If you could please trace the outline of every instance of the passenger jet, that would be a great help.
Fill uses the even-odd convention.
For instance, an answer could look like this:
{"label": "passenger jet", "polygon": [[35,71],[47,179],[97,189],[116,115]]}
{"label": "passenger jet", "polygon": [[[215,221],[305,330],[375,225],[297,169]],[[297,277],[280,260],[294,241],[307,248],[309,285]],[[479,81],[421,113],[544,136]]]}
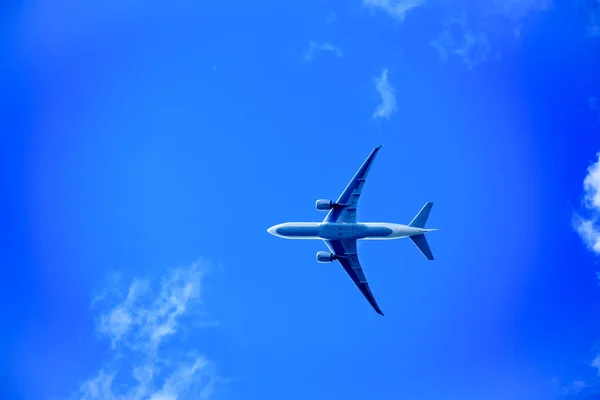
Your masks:
{"label": "passenger jet", "polygon": [[371,291],[357,255],[357,240],[361,239],[374,240],[385,240],[409,237],[416,246],[429,261],[434,259],[424,234],[436,229],[425,229],[425,225],[432,207],[433,202],[427,202],[408,225],[376,222],[356,222],[357,205],[370,168],[376,155],[382,146],[373,149],[339,197],[336,202],[322,199],[316,201],[316,210],[329,212],[322,222],[290,222],[276,225],[268,229],[269,233],[275,236],[290,239],[316,239],[323,240],[330,252],[319,251],[316,255],[317,262],[324,263],[338,261],[377,313],[383,315]]}

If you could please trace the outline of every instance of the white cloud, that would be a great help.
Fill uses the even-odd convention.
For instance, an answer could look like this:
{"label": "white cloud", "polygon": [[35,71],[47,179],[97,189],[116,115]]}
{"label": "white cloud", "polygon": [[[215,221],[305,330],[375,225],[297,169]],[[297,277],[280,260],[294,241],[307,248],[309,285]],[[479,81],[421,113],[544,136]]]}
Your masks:
{"label": "white cloud", "polygon": [[449,61],[450,56],[456,56],[470,69],[486,60],[491,50],[488,38],[483,32],[475,32],[470,29],[466,21],[466,16],[448,19],[440,35],[430,43],[438,53],[439,58],[444,62]]}
{"label": "white cloud", "polygon": [[129,287],[126,295],[113,298],[116,291],[112,288],[106,293],[113,293],[113,297],[104,294],[97,302],[108,303],[98,318],[97,328],[99,333],[111,341],[111,357],[96,374],[81,385],[74,398],[81,400],[166,400],[209,399],[216,383],[221,381],[217,375],[215,365],[206,357],[198,354],[198,350],[175,340],[182,329],[181,318],[198,313],[197,307],[200,303],[201,287],[205,266],[201,261],[187,266],[168,270],[156,286],[149,280],[134,279]]}
{"label": "white cloud", "polygon": [[[600,228],[598,223],[600,216],[600,153],[598,153],[596,162],[589,166],[586,176],[583,183],[584,193],[583,204],[586,213],[589,217],[584,217],[578,214],[574,218],[574,226],[577,231],[588,248],[595,253],[600,255]],[[598,359],[598,367],[600,367],[600,359]]]}
{"label": "white cloud", "polygon": [[99,331],[110,338],[114,348],[122,340],[134,339],[136,346],[146,346],[155,351],[167,336],[176,332],[178,317],[185,313],[189,304],[198,300],[200,293],[200,285],[203,274],[196,263],[187,268],[180,267],[172,270],[169,274],[162,278],[159,288],[158,294],[150,293],[150,282],[137,279],[132,282],[125,298],[100,315],[98,327]]}
{"label": "white cloud", "polygon": [[[134,326],[139,324],[138,306],[137,302],[139,297],[146,289],[146,283],[135,279],[129,288],[127,296],[123,301],[112,308],[104,312],[99,318],[98,327],[99,332],[110,337],[113,349],[127,335]],[[105,293],[102,297],[103,300],[109,295]]]}
{"label": "white cloud", "polygon": [[501,59],[503,51],[512,48],[522,36],[525,29],[524,24],[526,18],[533,13],[547,11],[553,7],[553,0],[494,0],[492,1],[482,1],[480,6],[476,9],[468,8],[455,10],[455,14],[446,19],[443,24],[440,34],[430,42],[437,52],[442,62],[448,61],[453,57],[458,58],[470,69],[489,60]]}
{"label": "white cloud", "polygon": [[600,230],[595,219],[586,219],[576,215],[574,223],[576,231],[581,237],[587,247],[592,251],[600,255]]}
{"label": "white cloud", "polygon": [[344,55],[340,49],[340,48],[329,43],[325,43],[319,44],[313,41],[309,42],[309,46],[304,55],[304,61],[309,62],[313,60],[317,52],[328,52],[333,54],[339,57],[343,57]]}
{"label": "white cloud", "polygon": [[388,70],[384,68],[380,76],[374,78],[375,87],[377,91],[381,97],[381,103],[377,107],[373,114],[373,118],[388,118],[397,108],[394,88],[389,84],[388,79]]}
{"label": "white cloud", "polygon": [[[193,360],[177,369],[165,379],[163,384],[159,391],[155,392],[150,396],[150,400],[173,400],[178,399],[181,393],[188,392],[195,380],[202,377],[203,373],[210,365],[206,359],[200,357]],[[212,385],[206,385],[198,394],[201,396],[196,399],[206,398],[212,394]]]}
{"label": "white cloud", "polygon": [[584,203],[588,208],[592,209],[597,212],[600,211],[600,152],[597,155],[597,161],[588,168],[588,174],[584,180],[584,191],[585,195],[584,199]]}
{"label": "white cloud", "polygon": [[[214,386],[218,380],[214,378],[214,369],[211,363],[203,357],[197,357],[187,360],[161,362],[159,367],[151,363],[144,364],[140,366],[131,368],[126,371],[119,371],[107,372],[103,369],[98,372],[96,376],[83,383],[80,388],[76,399],[83,400],[179,400],[187,399],[202,400],[209,399],[213,393]],[[129,376],[128,382],[134,382],[127,384],[119,383],[116,379],[117,373],[121,376]]]}
{"label": "white cloud", "polygon": [[368,6],[373,8],[377,8],[382,10],[398,20],[403,21],[409,11],[423,5],[427,2],[424,0],[364,0],[364,4]]}
{"label": "white cloud", "polygon": [[[600,227],[599,223],[600,219],[600,151],[595,161],[588,167],[586,175],[583,182],[583,187],[584,191],[583,196],[581,213],[574,215],[573,222],[574,228],[581,237],[588,249],[597,255],[600,255]],[[567,395],[576,395],[589,389],[591,387],[596,395],[597,382],[590,387],[585,381],[575,380],[565,393]],[[600,354],[597,353],[593,360],[590,362],[590,366],[596,370],[598,376],[600,376]],[[596,272],[596,277],[597,281],[600,285],[600,272]],[[586,218],[582,214],[588,215]]]}

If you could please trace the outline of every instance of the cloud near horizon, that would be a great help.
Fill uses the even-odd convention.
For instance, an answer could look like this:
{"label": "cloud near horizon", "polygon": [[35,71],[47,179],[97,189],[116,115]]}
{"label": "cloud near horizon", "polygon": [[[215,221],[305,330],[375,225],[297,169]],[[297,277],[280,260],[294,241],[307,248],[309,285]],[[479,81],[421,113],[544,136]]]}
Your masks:
{"label": "cloud near horizon", "polygon": [[376,108],[373,114],[373,118],[389,118],[391,114],[395,112],[397,108],[394,88],[391,86],[388,80],[388,70],[384,68],[380,76],[374,78],[375,87],[381,98],[381,103]]}
{"label": "cloud near horizon", "polygon": [[72,399],[86,400],[164,400],[209,399],[219,379],[216,372],[216,366],[193,345],[182,341],[179,332],[191,327],[182,325],[181,320],[188,316],[201,316],[197,307],[201,301],[202,283],[207,263],[200,261],[189,265],[168,270],[158,281],[135,279],[131,282],[125,295],[112,290],[95,302],[94,308],[101,308],[97,321],[97,331],[101,336],[110,340],[111,346],[110,356],[96,374],[84,382]]}

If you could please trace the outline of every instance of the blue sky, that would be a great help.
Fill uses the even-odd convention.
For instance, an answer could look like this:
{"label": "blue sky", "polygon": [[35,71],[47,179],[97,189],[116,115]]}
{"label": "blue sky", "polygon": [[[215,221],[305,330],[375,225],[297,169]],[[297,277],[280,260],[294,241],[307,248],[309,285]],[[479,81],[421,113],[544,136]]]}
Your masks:
{"label": "blue sky", "polygon": [[[387,0],[263,2],[164,2],[38,1],[7,4],[0,12],[0,85],[2,222],[0,305],[0,399],[154,400],[221,399],[590,399],[600,395],[600,290],[597,277],[600,248],[600,5],[597,1],[527,0]],[[426,201],[435,202],[428,226],[440,229],[428,237],[436,260],[428,263],[409,241],[359,243],[360,258],[376,298],[386,316],[376,315],[339,266],[315,263],[315,252],[327,249],[321,242],[280,240],[266,233],[267,227],[286,221],[317,221],[325,217],[313,209],[316,198],[336,198],[372,147],[384,145],[371,171],[358,212],[359,220],[408,223]]]}

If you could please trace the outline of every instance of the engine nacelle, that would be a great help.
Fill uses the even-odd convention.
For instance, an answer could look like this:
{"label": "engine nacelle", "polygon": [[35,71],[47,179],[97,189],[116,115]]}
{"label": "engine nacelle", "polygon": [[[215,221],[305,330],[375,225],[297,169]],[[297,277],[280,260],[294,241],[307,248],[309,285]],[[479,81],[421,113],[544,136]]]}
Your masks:
{"label": "engine nacelle", "polygon": [[321,251],[317,252],[316,257],[317,262],[322,263],[328,263],[332,262],[336,259],[335,255],[329,252],[328,252]]}
{"label": "engine nacelle", "polygon": [[316,201],[316,210],[321,211],[327,211],[333,208],[334,208],[335,204],[333,201],[325,199],[320,199]]}

